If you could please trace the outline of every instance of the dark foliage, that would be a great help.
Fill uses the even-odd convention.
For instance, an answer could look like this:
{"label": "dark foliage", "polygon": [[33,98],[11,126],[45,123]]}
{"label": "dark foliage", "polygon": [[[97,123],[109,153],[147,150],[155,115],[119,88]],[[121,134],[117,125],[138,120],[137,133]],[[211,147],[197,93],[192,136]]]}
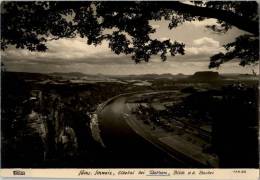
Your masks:
{"label": "dark foliage", "polygon": [[224,46],[227,52],[225,53],[219,53],[211,57],[209,67],[211,68],[215,67],[219,67],[222,63],[229,61],[233,59],[240,59],[240,63],[238,63],[242,66],[254,64],[259,60],[259,38],[251,35],[244,35],[242,36],[237,37],[235,41],[231,43],[229,43]]}
{"label": "dark foliage", "polygon": [[[170,39],[162,41],[150,38],[150,34],[155,33],[156,29],[149,24],[149,20],[160,20],[164,19],[169,20],[169,29],[174,28],[186,21],[202,20],[206,18],[217,18],[219,26],[207,26],[211,29],[217,32],[225,32],[233,26],[250,33],[250,36],[240,36],[236,41],[225,46],[228,52],[225,54],[219,54],[212,57],[210,67],[217,67],[222,63],[235,58],[241,59],[240,63],[242,66],[256,62],[258,58],[258,46],[247,46],[253,41],[258,45],[258,22],[257,3],[253,1],[249,2],[206,2],[204,3],[196,1],[193,5],[176,1],[172,2],[140,2],[136,1],[126,2],[98,2],[92,1],[82,2],[38,2],[3,2],[1,5],[2,10],[1,15],[1,48],[6,49],[9,45],[13,45],[17,48],[26,48],[32,51],[47,51],[46,41],[62,38],[72,38],[78,35],[86,40],[88,44],[98,45],[104,40],[109,41],[109,46],[114,53],[119,54],[130,54],[133,60],[137,63],[141,61],[149,61],[152,55],[159,55],[164,62],[168,55],[174,56],[178,54],[184,54],[184,44]],[[237,50],[233,51],[229,47],[233,47]]]}

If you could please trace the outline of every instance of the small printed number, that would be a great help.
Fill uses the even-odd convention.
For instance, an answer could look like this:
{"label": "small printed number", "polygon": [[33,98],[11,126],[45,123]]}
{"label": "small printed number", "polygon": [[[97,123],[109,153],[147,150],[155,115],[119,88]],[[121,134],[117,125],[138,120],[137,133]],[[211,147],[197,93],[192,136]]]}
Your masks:
{"label": "small printed number", "polygon": [[237,173],[241,174],[244,173],[242,174],[246,173],[246,170],[234,170],[233,173]]}

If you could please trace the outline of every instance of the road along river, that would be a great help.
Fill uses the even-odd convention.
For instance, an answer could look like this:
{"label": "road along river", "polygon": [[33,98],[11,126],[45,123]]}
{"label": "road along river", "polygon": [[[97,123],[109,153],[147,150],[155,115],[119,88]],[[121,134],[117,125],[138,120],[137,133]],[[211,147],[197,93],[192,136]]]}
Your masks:
{"label": "road along river", "polygon": [[[104,103],[102,107],[98,109],[97,114],[98,124],[100,132],[99,132],[102,143],[109,153],[110,158],[112,167],[145,168],[157,167],[158,168],[170,167],[174,168],[187,167],[205,167],[200,163],[199,163],[193,159],[185,156],[182,154],[176,151],[171,147],[164,143],[163,143],[151,134],[148,133],[138,125],[134,119],[136,118],[134,114],[132,114],[130,109],[126,102],[127,98],[138,93],[132,93],[130,94],[125,94],[114,97]],[[156,92],[159,93],[165,93],[163,92]]]}

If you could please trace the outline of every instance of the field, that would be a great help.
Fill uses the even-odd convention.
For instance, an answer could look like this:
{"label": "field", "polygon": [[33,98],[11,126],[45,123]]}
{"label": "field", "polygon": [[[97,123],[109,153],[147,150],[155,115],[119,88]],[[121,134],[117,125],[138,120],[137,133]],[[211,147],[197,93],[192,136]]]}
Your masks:
{"label": "field", "polygon": [[[134,129],[145,131],[169,146],[176,147],[175,152],[182,151],[181,157],[184,164],[180,165],[173,163],[163,155],[157,155],[167,160],[158,161],[156,167],[202,167],[196,164],[203,164],[203,167],[241,168],[258,168],[258,82],[256,77],[249,75],[218,75],[207,72],[196,74],[192,76],[167,74],[161,75],[120,76],[86,75],[78,73],[63,74],[59,73],[46,74],[2,72],[2,109],[1,113],[2,125],[2,167],[7,168],[21,167],[44,168],[83,167],[87,168],[96,167],[150,167],[149,161],[145,162],[141,153],[132,163],[117,157],[116,150],[111,152],[104,146],[95,133],[99,134],[98,123],[98,110],[110,105],[104,102],[118,95],[128,94],[125,103],[130,109],[127,115],[134,117],[128,124]],[[157,150],[147,152],[151,157],[156,155]],[[131,154],[131,151],[124,150],[124,154]],[[109,138],[109,133],[104,139]],[[116,147],[120,147],[120,141]],[[142,136],[142,132],[138,135]]]}

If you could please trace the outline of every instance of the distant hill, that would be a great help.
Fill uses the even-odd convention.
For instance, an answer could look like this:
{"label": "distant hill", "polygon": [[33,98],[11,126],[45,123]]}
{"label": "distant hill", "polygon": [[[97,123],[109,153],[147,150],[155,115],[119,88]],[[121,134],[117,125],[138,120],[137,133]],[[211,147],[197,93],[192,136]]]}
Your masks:
{"label": "distant hill", "polygon": [[53,73],[49,73],[49,75],[54,76],[66,76],[81,77],[85,76],[87,75],[79,72],[71,72],[65,73],[55,72]]}
{"label": "distant hill", "polygon": [[210,81],[219,80],[220,78],[220,77],[218,72],[208,71],[198,71],[200,72],[195,72],[190,78],[193,80],[197,80]]}
{"label": "distant hill", "polygon": [[147,80],[164,79],[178,79],[187,77],[187,75],[181,74],[174,75],[169,73],[164,73],[166,74],[148,74],[132,75],[128,75],[112,76],[115,78],[124,79],[133,80],[137,79],[142,80]]}

